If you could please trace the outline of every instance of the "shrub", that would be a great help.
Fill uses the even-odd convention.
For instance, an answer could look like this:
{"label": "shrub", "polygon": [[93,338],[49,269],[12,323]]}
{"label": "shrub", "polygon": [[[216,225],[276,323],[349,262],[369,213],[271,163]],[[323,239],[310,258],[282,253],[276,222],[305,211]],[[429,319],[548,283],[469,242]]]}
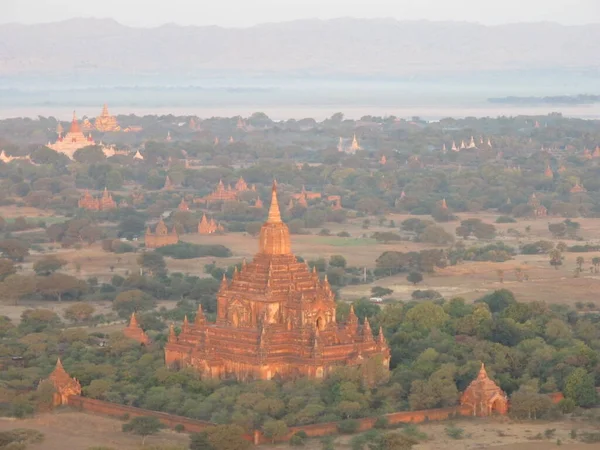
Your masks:
{"label": "shrub", "polygon": [[558,408],[559,408],[561,412],[565,414],[572,413],[577,405],[576,404],[576,403],[573,399],[569,398],[563,398],[565,399],[560,400],[558,404]]}
{"label": "shrub", "polygon": [[516,223],[517,221],[513,218],[509,216],[501,215],[503,216],[499,216],[496,220],[496,223]]}
{"label": "shrub", "polygon": [[358,429],[360,424],[359,421],[352,419],[347,419],[338,423],[337,427],[339,432],[343,434],[351,434],[355,433]]}
{"label": "shrub", "polygon": [[376,429],[384,429],[388,427],[389,423],[387,418],[382,416],[379,416],[374,423],[373,427]]}
{"label": "shrub", "polygon": [[157,252],[164,256],[169,256],[178,259],[188,259],[208,256],[217,257],[230,257],[232,254],[230,249],[222,245],[200,245],[181,242],[180,243],[163,247],[156,249]]}
{"label": "shrub", "polygon": [[289,444],[293,446],[301,446],[305,445],[305,442],[307,438],[306,432],[302,431],[302,430],[297,432],[290,438]]}
{"label": "shrub", "polygon": [[451,425],[445,428],[445,430],[446,434],[451,438],[456,440],[461,439],[464,437],[464,429],[456,426],[455,425]]}
{"label": "shrub", "polygon": [[174,428],[175,431],[179,433],[184,432],[185,430],[185,426],[182,424],[177,424]]}

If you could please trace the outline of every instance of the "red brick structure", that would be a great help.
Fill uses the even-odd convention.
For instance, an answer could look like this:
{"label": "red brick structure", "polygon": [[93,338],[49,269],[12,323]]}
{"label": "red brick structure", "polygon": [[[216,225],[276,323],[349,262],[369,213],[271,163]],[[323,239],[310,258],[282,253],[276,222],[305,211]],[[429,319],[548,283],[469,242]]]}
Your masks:
{"label": "red brick structure", "polygon": [[144,332],[137,321],[135,313],[132,313],[129,325],[123,330],[123,334],[127,337],[134,340],[138,341],[140,344],[147,345],[150,343],[150,340],[146,333]]}
{"label": "red brick structure", "polygon": [[188,204],[183,197],[177,209],[180,211],[190,211],[190,209]]}
{"label": "red brick structure", "polygon": [[68,404],[69,397],[75,395],[81,395],[81,386],[78,380],[69,376],[69,375],[65,370],[61,362],[60,358],[58,358],[54,371],[49,375],[46,381],[50,382],[53,386],[55,390],[53,401],[53,406],[58,406]]}
{"label": "red brick structure", "polygon": [[178,234],[174,226],[170,233],[168,229],[162,218],[161,218],[155,229],[153,234],[148,226],[145,236],[145,244],[146,248],[157,248],[169,245],[178,244],[179,240]]}
{"label": "red brick structure", "polygon": [[367,320],[362,327],[352,309],[346,324],[336,324],[334,295],[326,278],[321,281],[315,270],[311,271],[305,263],[298,262],[292,251],[288,227],[282,222],[278,203],[276,186],[274,183],[268,219],[261,228],[259,250],[252,262],[243,265],[241,271],[235,271],[231,282],[224,278],[217,296],[217,322],[208,324],[200,308],[193,325],[185,321],[178,337],[172,328],[165,349],[165,361],[168,366],[193,367],[207,378],[235,378],[242,381],[257,379],[268,380],[277,377],[288,378],[298,376],[322,378],[338,366],[349,365],[359,366],[371,361],[375,364],[382,364],[387,370],[391,353],[381,330],[375,339]]}
{"label": "red brick structure", "polygon": [[548,213],[547,208],[541,204],[541,203],[534,193],[533,193],[530,198],[528,204],[532,209],[532,213],[535,218],[542,217],[546,217]]}
{"label": "red brick structure", "polygon": [[95,198],[86,190],[83,196],[79,199],[78,204],[79,208],[88,210],[97,211],[105,211],[117,208],[117,202],[113,199],[112,194],[108,192],[106,187],[104,191],[101,198]]}
{"label": "red brick structure", "polygon": [[460,404],[467,409],[469,415],[482,417],[491,415],[495,413],[503,415],[508,413],[508,399],[505,393],[501,390],[497,384],[488,377],[484,364],[482,363],[479,373],[476,379],[471,382],[460,398]]}
{"label": "red brick structure", "polygon": [[209,221],[204,213],[204,215],[198,225],[198,233],[202,235],[207,235],[214,234],[218,232],[223,232],[224,230],[222,225],[214,221],[212,217]]}
{"label": "red brick structure", "polygon": [[[195,202],[209,204],[221,201],[237,201],[240,193],[250,190],[247,185],[247,184],[241,176],[233,189],[230,185],[225,186],[221,179],[215,190],[210,194],[202,198],[196,199]],[[252,189],[254,192],[256,188],[253,185]]]}

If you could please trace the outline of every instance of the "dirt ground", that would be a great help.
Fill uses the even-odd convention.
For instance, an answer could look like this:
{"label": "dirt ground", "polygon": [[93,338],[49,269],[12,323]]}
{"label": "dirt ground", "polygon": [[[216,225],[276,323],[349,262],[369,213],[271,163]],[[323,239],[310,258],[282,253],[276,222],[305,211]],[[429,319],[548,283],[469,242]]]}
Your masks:
{"label": "dirt ground", "polygon": [[[469,420],[423,424],[418,426],[419,431],[426,434],[428,438],[413,448],[415,450],[462,450],[481,449],[508,450],[544,450],[556,448],[559,439],[561,448],[568,450],[591,450],[600,446],[591,444],[582,444],[570,438],[570,431],[575,428],[580,432],[584,430],[593,430],[588,426],[566,420],[559,422],[549,422],[515,423],[505,418],[493,419]],[[16,428],[33,428],[45,434],[44,442],[29,446],[33,450],[86,450],[93,446],[106,446],[121,450],[139,450],[141,441],[140,437],[121,432],[122,421],[101,416],[65,410],[41,415],[35,418],[20,420],[0,419],[0,431]],[[183,449],[187,447],[188,436],[167,430],[147,438],[146,445],[180,445]],[[446,434],[445,429],[450,423],[463,429],[465,437],[459,440],[450,439]],[[336,449],[349,449],[350,436],[339,436],[335,438]],[[308,450],[321,450],[319,439],[311,439],[304,448]],[[542,434],[549,429],[556,429],[551,439],[535,437]],[[273,446],[264,446],[276,450],[289,450],[293,447],[284,444]]]}
{"label": "dirt ground", "polygon": [[[68,411],[41,415],[34,418],[16,421],[4,419],[0,420],[0,432],[16,428],[26,428],[35,429],[45,434],[44,442],[30,445],[26,448],[33,450],[86,450],[95,446],[104,446],[120,450],[137,450],[141,448],[141,437],[124,433],[120,430],[123,422],[111,418]],[[167,430],[146,439],[146,445],[180,445],[182,450],[186,449],[190,438],[185,434],[180,434]]]}

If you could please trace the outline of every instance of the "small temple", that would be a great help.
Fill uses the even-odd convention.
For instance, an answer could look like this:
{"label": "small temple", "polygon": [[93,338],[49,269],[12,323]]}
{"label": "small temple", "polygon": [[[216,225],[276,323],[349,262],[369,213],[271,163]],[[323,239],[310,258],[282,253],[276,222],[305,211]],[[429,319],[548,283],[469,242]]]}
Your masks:
{"label": "small temple", "polygon": [[586,193],[587,191],[587,190],[579,181],[570,189],[570,193],[573,194]]}
{"label": "small temple", "polygon": [[87,189],[83,196],[79,199],[78,204],[78,208],[94,211],[104,211],[111,210],[117,208],[117,203],[113,198],[111,193],[105,188],[101,197],[100,198],[96,198],[91,195]]}
{"label": "small temple", "polygon": [[122,130],[118,124],[116,117],[109,115],[107,104],[104,104],[102,112],[100,116],[96,117],[94,124],[95,129],[101,132],[116,132]]}
{"label": "small temple", "polygon": [[188,204],[184,198],[182,198],[181,201],[177,207],[178,211],[190,211],[190,208]]}
{"label": "small temple", "polygon": [[[194,200],[197,203],[202,203],[209,204],[221,201],[237,201],[239,194],[249,190],[248,186],[244,179],[241,177],[236,183],[235,188],[233,188],[229,185],[225,186],[222,180],[220,180],[215,190],[210,194],[202,198]],[[255,190],[254,186],[252,190]]]}
{"label": "small temple", "polygon": [[280,378],[286,379],[304,376],[311,378],[322,378],[339,366],[361,366],[370,362],[389,368],[390,350],[380,328],[378,336],[374,337],[368,319],[361,326],[352,308],[345,324],[336,323],[335,296],[326,278],[321,280],[317,272],[310,270],[306,263],[298,261],[292,252],[289,229],[282,221],[278,202],[275,182],[272,189],[272,198],[267,220],[261,227],[258,252],[251,262],[243,264],[240,271],[235,271],[230,281],[224,277],[217,295],[217,317],[215,323],[208,323],[200,306],[193,324],[185,320],[179,336],[172,325],[165,349],[165,364],[170,367],[192,367],[205,378],[221,379],[234,378],[240,381]]}
{"label": "small temple", "polygon": [[72,159],[75,152],[82,148],[96,145],[90,133],[87,138],[82,131],[76,117],[75,113],[73,113],[73,117],[70,129],[64,137],[59,133],[57,141],[53,144],[48,144],[47,147],[57,152],[65,155]]}
{"label": "small temple", "polygon": [[81,395],[82,390],[80,382],[75,378],[71,377],[65,370],[59,357],[58,359],[55,368],[46,380],[52,384],[55,391],[53,397],[53,406],[58,406],[68,404],[68,400],[70,396],[77,396]]}
{"label": "small temple", "polygon": [[18,160],[26,161],[32,163],[32,161],[29,155],[21,157],[16,157],[11,155],[7,155],[5,151],[3,149],[0,153],[0,161],[7,164],[13,161],[20,161]]}
{"label": "small temple", "polygon": [[255,202],[254,207],[258,209],[262,209],[264,206],[262,201],[260,197],[257,197],[256,201]]}
{"label": "small temple", "polygon": [[178,244],[179,240],[179,236],[174,226],[170,232],[161,217],[158,223],[153,234],[148,226],[145,235],[145,248],[158,248],[170,245]]}
{"label": "small temple", "polygon": [[207,235],[214,234],[218,232],[223,232],[224,230],[223,226],[215,221],[212,217],[209,221],[207,218],[205,213],[198,225],[198,233],[202,235]]}
{"label": "small temple", "polygon": [[163,190],[173,190],[174,188],[173,184],[169,176],[167,174],[165,181],[165,183],[162,189]]}
{"label": "small temple", "polygon": [[546,207],[541,204],[541,203],[535,194],[536,193],[532,193],[532,194],[529,201],[528,200],[528,205],[531,207],[534,218],[542,217],[546,217],[548,213],[548,211]]}
{"label": "small temple", "polygon": [[341,200],[341,196],[337,195],[331,195],[327,197],[328,202],[330,202],[332,210],[339,210],[343,209],[342,207]]}
{"label": "small temple", "polygon": [[468,408],[472,416],[484,417],[496,414],[505,415],[508,411],[508,398],[504,391],[492,380],[488,376],[487,372],[483,363],[476,379],[472,381],[461,396],[460,401],[461,406]]}
{"label": "small temple", "polygon": [[133,157],[133,159],[140,160],[144,160],[144,158],[142,154],[141,154],[139,150],[137,150]]}
{"label": "small temple", "polygon": [[548,178],[552,179],[554,176],[554,174],[551,168],[550,169],[550,165],[547,165],[546,168],[544,175],[547,179]]}
{"label": "small temple", "polygon": [[136,317],[135,312],[133,312],[130,319],[129,325],[123,330],[123,334],[127,337],[134,340],[139,342],[141,344],[145,345],[149,345],[150,341],[149,337],[147,335],[140,326],[138,322]]}

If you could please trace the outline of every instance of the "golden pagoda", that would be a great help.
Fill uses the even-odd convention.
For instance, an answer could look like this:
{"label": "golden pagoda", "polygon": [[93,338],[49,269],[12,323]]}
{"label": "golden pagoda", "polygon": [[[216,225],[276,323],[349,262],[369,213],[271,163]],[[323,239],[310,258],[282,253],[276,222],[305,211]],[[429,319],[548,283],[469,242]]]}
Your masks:
{"label": "golden pagoda", "polygon": [[61,153],[72,159],[75,152],[82,148],[95,145],[95,143],[91,135],[86,137],[81,130],[75,114],[74,112],[70,129],[64,137],[59,134],[57,141],[53,144],[48,144],[47,147],[59,153]]}
{"label": "golden pagoda", "polygon": [[389,368],[390,350],[380,329],[377,339],[373,335],[367,319],[361,327],[352,308],[346,324],[336,323],[335,296],[326,278],[322,280],[292,253],[289,229],[282,221],[278,204],[276,184],[273,183],[272,198],[267,220],[261,228],[258,251],[252,262],[243,265],[240,271],[236,270],[230,282],[224,277],[217,295],[217,317],[215,323],[208,323],[200,306],[193,324],[185,321],[178,337],[171,326],[165,350],[165,364],[170,367],[192,367],[205,378],[235,378],[241,381],[249,381],[254,379],[293,378],[300,376],[322,378],[339,366],[361,366],[371,363]]}
{"label": "golden pagoda", "polygon": [[101,115],[96,118],[94,124],[96,130],[103,132],[113,132],[120,131],[120,127],[117,122],[116,117],[109,115],[107,104],[103,104],[103,109]]}

